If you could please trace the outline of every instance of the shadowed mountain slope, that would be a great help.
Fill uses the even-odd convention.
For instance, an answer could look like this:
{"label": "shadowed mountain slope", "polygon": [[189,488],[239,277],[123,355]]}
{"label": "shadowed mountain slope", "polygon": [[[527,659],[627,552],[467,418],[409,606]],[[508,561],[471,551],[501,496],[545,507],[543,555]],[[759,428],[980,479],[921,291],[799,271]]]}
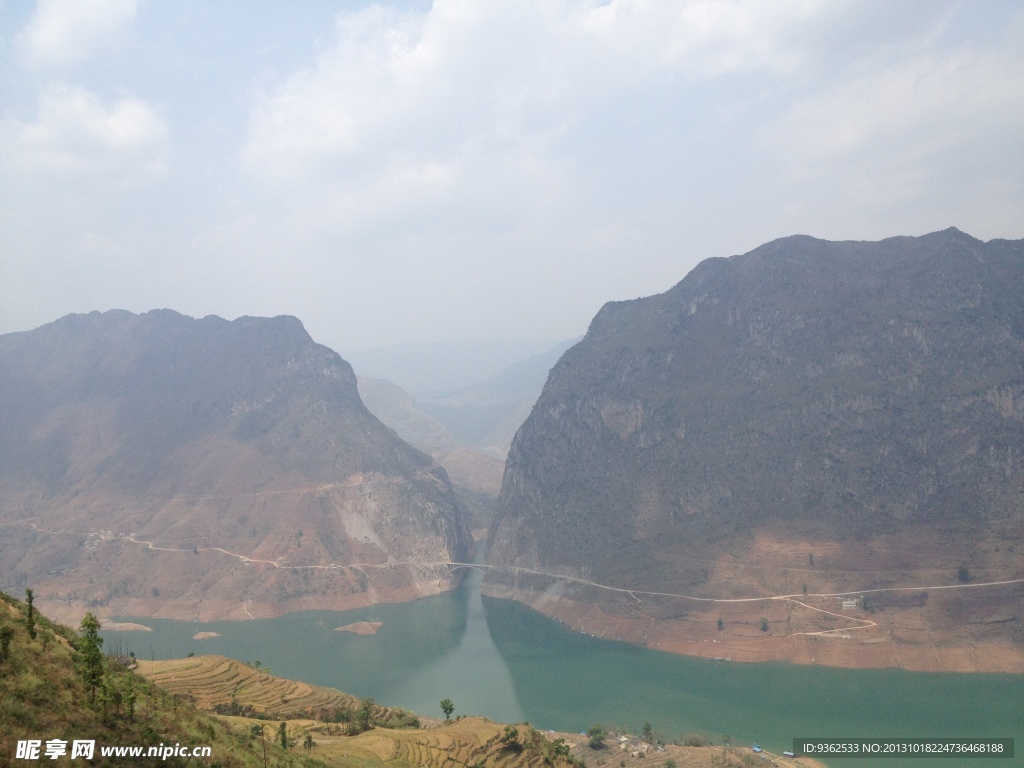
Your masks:
{"label": "shadowed mountain slope", "polygon": [[127,613],[191,617],[265,615],[306,607],[345,607],[379,600],[406,599],[450,587],[445,568],[419,568],[401,563],[462,560],[471,547],[465,513],[444,472],[429,457],[404,443],[363,407],[350,366],[331,350],[313,342],[296,318],[192,319],[165,309],[140,315],[119,311],[70,316],[33,331],[0,336],[0,576],[7,584],[30,582],[65,614],[99,606]]}
{"label": "shadowed mountain slope", "polygon": [[[706,260],[664,295],[605,305],[582,342],[564,353],[510,451],[490,541],[489,563],[566,574],[621,588],[720,598],[866,588],[1023,576],[1024,477],[1024,241],[983,242],[952,229],[922,237],[836,243],[800,236],[776,240],[742,256]],[[1017,589],[996,613],[1016,645],[1024,641],[1020,618],[1022,590]],[[953,627],[967,615],[965,606],[945,609],[933,597],[924,625]],[[524,589],[524,581],[492,574],[490,591]],[[646,616],[683,616],[698,609],[691,601]],[[593,594],[561,584],[557,595],[592,601]]]}

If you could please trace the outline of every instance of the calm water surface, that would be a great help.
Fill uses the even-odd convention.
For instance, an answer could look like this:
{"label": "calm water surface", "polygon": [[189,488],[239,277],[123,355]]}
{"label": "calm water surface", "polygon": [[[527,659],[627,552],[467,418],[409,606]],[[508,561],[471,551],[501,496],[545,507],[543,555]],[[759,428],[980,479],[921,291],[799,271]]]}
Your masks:
{"label": "calm water surface", "polygon": [[[578,634],[524,606],[511,601],[480,597],[478,574],[456,592],[398,605],[380,605],[346,612],[308,611],[262,621],[194,623],[124,617],[154,628],[152,632],[104,632],[109,650],[133,651],[141,658],[177,658],[192,652],[220,654],[269,666],[274,674],[323,685],[440,718],[439,700],[451,697],[459,714],[480,714],[505,722],[529,721],[538,727],[576,732],[597,722],[638,731],[645,720],[668,740],[690,732],[703,732],[718,742],[725,732],[741,743],[757,742],[774,751],[790,750],[794,736],[987,736],[1016,738],[1015,760],[983,760],[987,766],[1024,765],[1024,676],[917,673],[898,670],[848,670],[774,663],[726,663],[673,655]],[[360,636],[334,629],[356,621],[383,621],[376,635]],[[926,761],[838,760],[839,765],[911,765],[923,768]],[[200,631],[218,632],[222,636],[197,642],[191,636]],[[957,760],[940,760],[942,766],[969,765]]]}

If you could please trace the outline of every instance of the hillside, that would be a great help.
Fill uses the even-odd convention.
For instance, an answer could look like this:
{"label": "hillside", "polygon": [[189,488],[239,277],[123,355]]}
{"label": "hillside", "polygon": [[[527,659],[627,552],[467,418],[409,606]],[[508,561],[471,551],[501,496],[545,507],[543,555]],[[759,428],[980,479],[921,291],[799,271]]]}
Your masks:
{"label": "hillside", "polygon": [[[518,597],[585,630],[690,653],[752,659],[777,658],[844,665],[1024,671],[1024,545],[1024,279],[1024,241],[979,241],[952,229],[917,238],[835,243],[800,236],[771,242],[745,255],[706,260],[664,295],[606,305],[594,319],[585,338],[562,356],[511,449],[490,539],[488,592]],[[581,581],[532,576],[527,571],[561,574]],[[714,601],[783,596],[788,600]],[[837,592],[853,592],[845,609]]]}
{"label": "hillside", "polygon": [[[82,758],[69,759],[74,740],[94,740],[93,765],[183,766],[196,764],[247,767],[265,766],[262,746],[249,735],[238,735],[228,724],[197,709],[186,700],[150,683],[110,657],[100,656],[104,680],[95,694],[91,694],[78,670],[81,642],[76,632],[36,615],[36,638],[31,638],[25,621],[26,605],[0,592],[0,632],[11,632],[6,658],[0,652],[0,766],[38,764],[16,759],[17,742],[32,739],[43,742],[60,739],[65,742],[66,753],[54,761],[42,755],[47,765],[84,765]],[[212,758],[196,760],[178,757],[102,757],[100,752],[103,747],[147,747],[160,745],[209,746]],[[299,766],[317,768],[325,763],[284,751],[271,741],[266,754],[268,766]]]}
{"label": "hillside", "polygon": [[0,336],[0,581],[12,587],[32,583],[42,604],[59,616],[77,620],[86,610],[179,618],[247,618],[312,607],[342,609],[384,600],[405,600],[451,588],[453,580],[445,566],[412,566],[466,559],[472,550],[467,516],[443,469],[380,423],[361,403],[351,367],[334,352],[313,342],[296,318],[193,319],[163,309],[140,315],[119,311],[69,316],[37,330]]}
{"label": "hillside", "polygon": [[514,435],[529,414],[539,395],[550,370],[563,352],[577,340],[570,340],[513,363],[485,381],[438,392],[414,396],[398,385],[385,379],[359,376],[360,395],[370,411],[406,441],[429,454],[445,469],[473,516],[474,528],[482,532],[490,523],[501,484],[505,458]]}
{"label": "hillside", "polygon": [[[592,748],[580,734],[541,732],[528,724],[506,725],[470,715],[446,722],[433,718],[422,718],[401,710],[381,706],[369,700],[359,700],[337,690],[290,681],[222,656],[202,656],[183,659],[138,662],[137,672],[170,693],[184,697],[206,711],[225,713],[224,719],[239,735],[269,720],[269,728],[286,719],[288,735],[299,747],[309,735],[315,744],[308,753],[330,766],[401,764],[439,768],[454,763],[458,765],[509,768],[580,768],[611,765],[628,768],[641,768],[652,761],[661,767],[671,759],[678,768],[706,768],[750,765],[750,748],[711,747],[707,738],[690,733],[687,744],[651,744],[635,736],[607,737],[599,748]],[[802,757],[778,763],[799,768],[821,768],[818,761]],[[374,728],[354,735],[362,711],[367,711]],[[229,712],[246,712],[246,717],[230,716]]]}
{"label": "hillside", "polygon": [[[448,722],[428,718],[426,725],[414,714],[330,689],[275,677],[262,670],[221,656],[208,656],[153,662],[106,656],[100,639],[94,688],[85,672],[88,643],[85,634],[52,622],[33,609],[31,622],[26,604],[0,591],[0,766],[30,763],[17,757],[18,742],[38,740],[41,761],[58,766],[83,764],[82,756],[71,757],[75,740],[94,741],[92,765],[202,765],[241,768],[365,768],[389,765],[441,768],[454,764],[479,768],[582,768],[617,764],[622,768],[643,768],[651,758],[674,761],[679,768],[740,767],[751,764],[749,749],[667,744],[659,747],[636,738],[605,739],[598,750],[577,735],[541,732],[526,724],[508,726],[479,717],[457,717]],[[107,748],[147,748],[160,746],[209,749],[208,757],[131,757],[102,754]],[[44,754],[48,742],[63,740],[64,754],[52,760]],[[797,768],[820,768],[819,762],[802,758],[779,763]],[[288,747],[280,745],[282,726]],[[686,740],[707,741],[694,734]]]}
{"label": "hillside", "polygon": [[493,509],[500,487],[504,464],[502,460],[483,449],[453,435],[446,426],[420,409],[414,396],[389,380],[359,376],[358,381],[359,393],[367,408],[379,419],[408,443],[430,455],[438,464],[444,467],[453,485],[472,515],[474,529],[485,530],[493,515]]}

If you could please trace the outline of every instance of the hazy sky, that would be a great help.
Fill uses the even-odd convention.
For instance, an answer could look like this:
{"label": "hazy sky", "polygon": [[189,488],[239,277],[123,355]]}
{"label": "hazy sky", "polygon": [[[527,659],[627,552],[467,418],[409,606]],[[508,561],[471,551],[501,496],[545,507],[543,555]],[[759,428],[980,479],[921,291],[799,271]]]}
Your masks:
{"label": "hazy sky", "polygon": [[146,0],[0,0],[0,333],[32,328],[70,312],[167,307],[192,315],[296,314],[316,339],[340,349],[449,338],[567,338],[581,333],[603,302],[666,291],[702,258],[745,252],[770,239],[799,232],[829,239],[871,239],[957,227],[981,239],[1024,237],[1024,3],[851,1],[687,2],[680,0],[441,0],[409,3]]}

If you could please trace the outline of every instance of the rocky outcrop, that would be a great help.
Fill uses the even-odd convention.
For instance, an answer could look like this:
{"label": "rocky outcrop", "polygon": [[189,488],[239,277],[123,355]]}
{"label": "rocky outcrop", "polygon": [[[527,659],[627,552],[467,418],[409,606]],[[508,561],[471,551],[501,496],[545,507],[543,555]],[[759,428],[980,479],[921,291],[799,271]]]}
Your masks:
{"label": "rocky outcrop", "polygon": [[[1024,560],[1012,548],[1024,532],[1024,240],[981,242],[952,228],[923,237],[836,243],[799,236],[777,240],[744,255],[706,260],[664,295],[604,305],[583,340],[563,355],[511,448],[489,544],[489,563],[573,576],[616,587],[700,596],[765,595],[847,585],[854,589],[910,582],[956,581],[958,562],[984,576],[1024,575]],[[497,571],[487,578],[492,593],[524,588],[523,572]],[[856,561],[843,561],[843,546],[864,542]]]}
{"label": "rocky outcrop", "polygon": [[127,613],[193,617],[264,615],[306,607],[346,607],[380,600],[405,599],[449,588],[453,582],[443,562],[468,558],[472,547],[465,513],[444,472],[428,456],[406,444],[368,412],[360,401],[352,368],[332,350],[313,342],[296,318],[193,319],[165,310],[139,315],[118,311],[69,316],[34,331],[0,336],[0,578],[9,586],[34,585],[37,595],[81,611],[103,607]]}

